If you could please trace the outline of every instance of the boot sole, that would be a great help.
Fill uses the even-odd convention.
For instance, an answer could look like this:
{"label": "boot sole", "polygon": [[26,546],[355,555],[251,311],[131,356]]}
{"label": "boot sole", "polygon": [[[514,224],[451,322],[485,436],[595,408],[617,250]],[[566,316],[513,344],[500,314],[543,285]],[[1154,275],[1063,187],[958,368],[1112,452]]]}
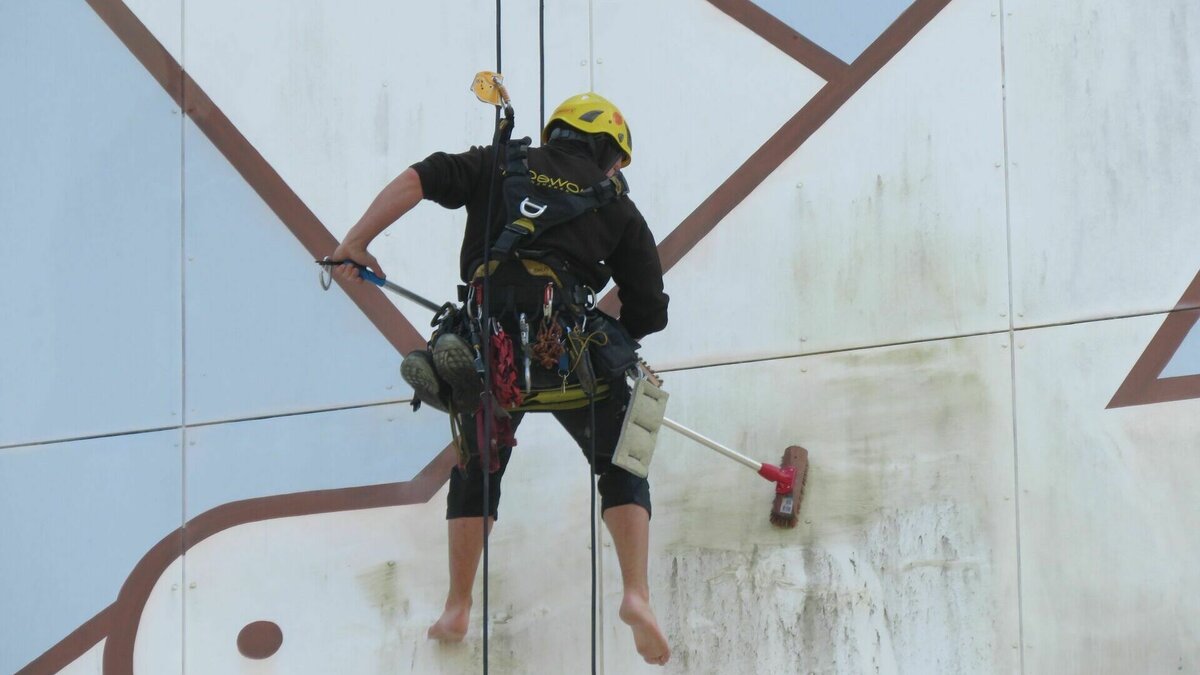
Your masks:
{"label": "boot sole", "polygon": [[414,394],[422,403],[442,412],[447,412],[447,406],[440,400],[441,385],[438,380],[432,359],[428,354],[420,355],[412,353],[402,361],[401,370],[402,378],[414,389]]}
{"label": "boot sole", "polygon": [[467,414],[473,413],[480,406],[480,397],[484,390],[482,381],[475,369],[475,356],[473,350],[460,338],[454,335],[444,335],[434,347],[433,359],[437,374],[451,386],[454,406],[457,412]]}

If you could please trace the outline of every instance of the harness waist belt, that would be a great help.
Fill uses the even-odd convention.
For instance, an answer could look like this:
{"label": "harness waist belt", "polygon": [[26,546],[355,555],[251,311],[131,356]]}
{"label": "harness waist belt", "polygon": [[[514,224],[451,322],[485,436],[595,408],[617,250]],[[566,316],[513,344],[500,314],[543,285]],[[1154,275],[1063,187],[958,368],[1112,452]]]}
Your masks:
{"label": "harness waist belt", "polygon": [[[498,312],[511,311],[535,313],[543,309],[544,287],[497,285],[491,288],[492,298],[492,309]],[[594,293],[586,287],[578,286],[565,290],[556,288],[552,303],[552,309],[559,310],[580,311],[594,299]],[[459,302],[466,302],[469,295],[469,285],[457,285]]]}

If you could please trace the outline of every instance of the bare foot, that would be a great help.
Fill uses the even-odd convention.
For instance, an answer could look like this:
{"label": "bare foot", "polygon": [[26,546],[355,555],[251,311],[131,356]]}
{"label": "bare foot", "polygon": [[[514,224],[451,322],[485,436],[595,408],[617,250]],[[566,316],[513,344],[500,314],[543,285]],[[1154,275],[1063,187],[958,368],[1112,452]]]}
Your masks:
{"label": "bare foot", "polygon": [[647,599],[634,593],[626,593],[619,610],[619,616],[622,621],[631,627],[638,652],[648,664],[663,665],[669,660],[670,652],[666,638],[662,633]]}
{"label": "bare foot", "polygon": [[462,642],[468,628],[470,615],[470,604],[465,607],[447,607],[437,622],[430,626],[427,632],[427,639],[453,643]]}

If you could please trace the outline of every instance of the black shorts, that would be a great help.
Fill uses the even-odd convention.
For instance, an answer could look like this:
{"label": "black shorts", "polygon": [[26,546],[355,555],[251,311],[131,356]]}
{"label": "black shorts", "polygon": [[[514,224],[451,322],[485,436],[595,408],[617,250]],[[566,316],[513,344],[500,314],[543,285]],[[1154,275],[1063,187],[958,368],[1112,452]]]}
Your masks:
{"label": "black shorts", "polygon": [[[598,485],[602,510],[627,504],[639,504],[650,514],[651,507],[648,481],[611,463],[630,395],[629,386],[623,381],[613,384],[611,395],[595,403],[596,439],[593,472],[599,476]],[[483,513],[483,477],[477,452],[475,422],[474,417],[460,417],[463,440],[470,452],[470,459],[465,471],[460,467],[452,468],[447,503],[447,519],[466,517],[481,517]],[[590,409],[586,406],[575,410],[551,413],[576,442],[586,458],[591,459]],[[497,516],[503,476],[512,452],[512,448],[504,447],[499,451],[500,469],[490,475],[489,492],[489,514]],[[514,432],[524,415],[516,412],[513,416]]]}

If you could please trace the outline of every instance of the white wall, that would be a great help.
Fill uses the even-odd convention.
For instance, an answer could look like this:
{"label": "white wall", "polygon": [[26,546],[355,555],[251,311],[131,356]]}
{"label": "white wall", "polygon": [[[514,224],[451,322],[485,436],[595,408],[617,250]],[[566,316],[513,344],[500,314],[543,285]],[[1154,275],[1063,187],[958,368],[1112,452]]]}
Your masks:
{"label": "white wall", "polygon": [[[1198,277],[1196,85],[1200,80],[1200,15],[1189,0],[1164,0],[1149,8],[1106,0],[952,0],[942,9],[924,0],[862,53],[827,44],[852,62],[831,84],[721,9],[723,1],[546,3],[546,105],[591,87],[617,101],[636,130],[632,193],[661,242],[769,141],[839,92],[854,90],[666,275],[672,323],[645,343],[645,356],[665,371],[672,418],[767,462],[795,443],[812,454],[807,492],[796,530],[768,525],[771,485],[704,448],[663,430],[652,471],[651,598],[672,646],[671,673],[1073,673],[1200,672],[1197,506],[1200,336],[1186,291]],[[8,132],[0,175],[0,236],[9,246],[0,301],[0,581],[0,672],[120,672],[127,657],[137,672],[463,673],[481,668],[480,589],[466,642],[446,647],[423,639],[445,596],[445,419],[428,409],[411,415],[397,351],[343,291],[318,289],[311,257],[261,191],[262,179],[183,112],[124,42],[132,33],[162,45],[149,67],[178,62],[314,218],[302,226],[341,237],[387,180],[427,153],[487,142],[493,114],[466,91],[474,72],[494,66],[494,3],[95,0],[116,30],[83,0],[0,3],[0,122]],[[548,415],[523,424],[491,549],[489,666],[495,673],[584,673],[590,666],[587,464]],[[463,215],[425,203],[373,245],[390,277],[430,298],[452,298]],[[503,4],[504,70],[518,110],[517,135],[538,134],[538,2]],[[610,539],[600,537],[600,671],[648,673],[617,614],[621,579]],[[1179,401],[1107,408],[1138,363],[1172,364],[1163,381]],[[280,625],[280,651],[258,662],[237,651],[239,630],[260,619]],[[840,7],[873,31],[887,5],[855,2]],[[867,66],[908,25],[916,33],[876,70]],[[790,22],[818,42],[830,28],[789,14]],[[396,302],[411,324],[428,333],[424,310]]]}

